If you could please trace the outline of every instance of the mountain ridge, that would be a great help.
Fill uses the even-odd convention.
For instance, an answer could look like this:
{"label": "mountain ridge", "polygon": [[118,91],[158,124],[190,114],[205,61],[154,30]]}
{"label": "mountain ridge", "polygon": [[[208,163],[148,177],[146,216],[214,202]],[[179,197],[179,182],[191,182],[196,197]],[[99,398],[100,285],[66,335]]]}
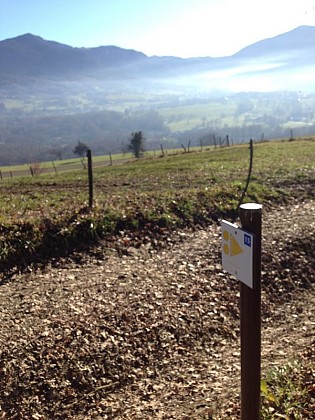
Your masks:
{"label": "mountain ridge", "polygon": [[[83,78],[87,78],[91,80],[126,80],[157,79],[198,77],[215,72],[220,72],[223,82],[226,73],[235,73],[244,77],[250,73],[251,77],[256,74],[272,75],[278,76],[280,71],[286,71],[287,75],[299,71],[302,66],[315,66],[315,27],[304,25],[282,34],[256,42],[242,49],[233,55],[220,57],[200,57],[182,58],[174,56],[148,56],[141,52],[133,49],[126,49],[112,45],[89,48],[83,47],[74,47],[45,39],[39,36],[28,33],[0,41],[0,84],[22,84],[29,81],[44,80],[60,80],[64,81]],[[311,82],[315,85],[315,80]]]}
{"label": "mountain ridge", "polygon": [[242,54],[246,50],[259,46],[263,44],[273,43],[272,48],[277,44],[283,46],[288,43],[288,37],[290,38],[290,42],[295,41],[298,48],[303,47],[302,43],[305,42],[305,38],[311,36],[313,43],[315,40],[315,26],[305,25],[301,25],[289,31],[277,35],[273,37],[269,37],[255,42],[242,48],[234,54],[215,57],[209,55],[203,56],[196,56],[184,58],[173,55],[161,55],[163,56],[153,55],[149,56],[140,51],[133,49],[120,47],[113,45],[101,45],[94,47],[74,47],[68,44],[61,43],[53,40],[48,40],[38,35],[30,33],[21,34],[11,38],[0,40],[0,45],[13,42],[19,42],[25,44],[30,44],[35,42],[48,44],[69,49],[80,51],[97,50],[105,48],[114,48],[118,50],[133,52],[149,58],[176,58],[184,61],[194,59],[217,59],[228,58]]}

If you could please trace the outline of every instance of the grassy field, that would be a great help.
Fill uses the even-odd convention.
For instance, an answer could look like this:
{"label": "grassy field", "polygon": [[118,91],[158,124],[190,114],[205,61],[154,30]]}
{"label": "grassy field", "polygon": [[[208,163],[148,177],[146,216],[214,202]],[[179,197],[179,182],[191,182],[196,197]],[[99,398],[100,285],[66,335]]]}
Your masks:
{"label": "grassy field", "polygon": [[[18,176],[31,175],[30,168],[33,167],[36,173],[40,174],[48,170],[52,172],[61,172],[69,170],[80,169],[84,168],[88,162],[85,156],[82,158],[72,158],[59,160],[38,162],[34,162],[27,164],[0,166],[0,172],[4,176],[6,175],[14,177]],[[97,156],[93,156],[93,163],[97,164],[102,164],[103,166],[125,162],[130,160],[134,160],[134,155],[131,153],[115,153],[117,154],[112,154]],[[144,152],[144,157],[148,158],[159,157],[162,155],[161,150],[149,150]],[[182,151],[178,149],[164,149],[164,155],[173,155]],[[191,147],[190,150],[195,151],[199,151],[201,147]],[[208,149],[213,146],[207,146]]]}
{"label": "grassy field", "polygon": [[[71,249],[84,239],[92,242],[99,238],[114,234],[122,230],[147,231],[158,228],[165,229],[197,224],[205,224],[222,215],[236,215],[238,201],[244,187],[249,165],[249,145],[239,145],[226,148],[214,149],[202,152],[180,153],[159,158],[151,158],[128,162],[127,164],[94,168],[94,208],[88,208],[88,178],[87,171],[83,169],[61,173],[42,174],[39,176],[8,179],[3,179],[0,185],[1,193],[0,235],[1,247],[0,261],[2,266],[13,265],[20,260],[21,253],[25,262],[34,255],[39,253],[50,254],[51,250]],[[315,174],[314,160],[315,154],[315,143],[313,139],[301,139],[294,141],[277,141],[254,144],[254,158],[253,171],[246,200],[269,204],[286,201],[292,196],[299,196],[299,184],[314,184]],[[60,161],[60,166],[68,163]]]}
{"label": "grassy field", "polygon": [[[82,158],[71,158],[69,159],[58,160],[50,161],[40,162],[40,168],[43,169],[48,168],[53,170],[55,166],[58,172],[58,170],[62,171],[65,167],[78,164],[76,165],[82,166]],[[21,165],[1,166],[0,171],[4,172],[8,172],[10,171],[14,172],[25,171],[29,171],[30,167],[30,164],[23,164]],[[113,154],[111,159],[115,162],[124,159],[130,159],[133,157],[131,153],[124,153],[126,154],[120,153],[122,154]],[[105,156],[94,156],[93,159],[94,162],[106,162],[110,163],[110,159],[109,155]]]}
{"label": "grassy field", "polygon": [[215,121],[220,120],[222,124],[230,124],[234,121],[237,105],[234,103],[227,103],[223,102],[221,103],[199,104],[188,105],[170,108],[164,108],[159,110],[159,113],[172,131],[184,131],[206,123],[208,121],[212,122],[212,126]]}

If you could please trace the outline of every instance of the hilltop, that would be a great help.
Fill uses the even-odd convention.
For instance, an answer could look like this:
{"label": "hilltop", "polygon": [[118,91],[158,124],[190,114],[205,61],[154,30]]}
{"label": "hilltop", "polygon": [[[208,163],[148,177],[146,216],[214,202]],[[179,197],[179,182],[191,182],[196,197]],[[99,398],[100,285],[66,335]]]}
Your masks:
{"label": "hilltop", "polygon": [[0,161],[2,165],[50,160],[60,156],[70,158],[78,140],[87,144],[96,155],[123,152],[132,131],[143,131],[146,138],[146,147],[150,150],[160,149],[161,143],[165,148],[181,147],[190,141],[193,146],[214,144],[213,136],[224,138],[228,135],[236,143],[256,139],[265,139],[293,136],[314,135],[315,114],[313,110],[315,85],[315,27],[301,26],[289,32],[255,43],[228,57],[195,57],[189,58],[148,56],[138,51],[111,46],[102,46],[94,48],[76,48],[30,34],[26,34],[0,42],[0,142],[2,150]]}
{"label": "hilltop", "polygon": [[[34,80],[60,80],[69,81],[73,78],[87,78],[91,80],[150,79],[155,79],[192,77],[219,72],[225,73],[234,69],[236,77],[252,77],[256,75],[273,76],[277,78],[281,74],[287,73],[291,75],[301,71],[304,67],[314,66],[315,40],[315,27],[309,26],[302,26],[293,30],[269,39],[263,40],[248,46],[232,56],[219,58],[205,57],[195,57],[184,59],[177,57],[161,57],[155,56],[149,57],[138,51],[111,46],[102,46],[94,48],[77,48],[51,41],[45,40],[39,36],[26,34],[0,42],[0,80],[4,83],[16,83],[20,84]],[[314,88],[313,80],[308,80],[308,88]]]}

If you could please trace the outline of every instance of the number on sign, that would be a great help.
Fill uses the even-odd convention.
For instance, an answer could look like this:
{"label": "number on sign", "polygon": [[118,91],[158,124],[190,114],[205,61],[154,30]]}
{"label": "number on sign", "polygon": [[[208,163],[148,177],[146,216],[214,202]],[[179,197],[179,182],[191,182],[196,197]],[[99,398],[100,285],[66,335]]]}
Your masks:
{"label": "number on sign", "polygon": [[246,234],[244,234],[244,244],[249,247],[251,247],[251,236]]}

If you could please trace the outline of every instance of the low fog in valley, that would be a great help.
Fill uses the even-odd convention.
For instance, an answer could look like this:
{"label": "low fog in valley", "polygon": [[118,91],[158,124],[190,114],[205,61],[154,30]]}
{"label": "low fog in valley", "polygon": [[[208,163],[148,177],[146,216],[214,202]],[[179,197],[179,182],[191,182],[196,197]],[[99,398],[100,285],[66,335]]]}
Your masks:
{"label": "low fog in valley", "polygon": [[78,141],[84,142],[98,155],[125,151],[131,133],[140,130],[144,133],[147,150],[178,147],[190,141],[192,146],[212,144],[214,136],[223,138],[227,135],[236,143],[247,141],[251,138],[255,140],[315,134],[315,72],[314,53],[315,27],[300,27],[293,31],[249,46],[232,56],[217,58],[206,57],[185,59],[173,57],[148,57],[140,52],[113,47],[85,48],[73,48],[28,34],[13,39],[0,42],[0,118],[1,165],[24,163],[73,157],[73,148]]}

